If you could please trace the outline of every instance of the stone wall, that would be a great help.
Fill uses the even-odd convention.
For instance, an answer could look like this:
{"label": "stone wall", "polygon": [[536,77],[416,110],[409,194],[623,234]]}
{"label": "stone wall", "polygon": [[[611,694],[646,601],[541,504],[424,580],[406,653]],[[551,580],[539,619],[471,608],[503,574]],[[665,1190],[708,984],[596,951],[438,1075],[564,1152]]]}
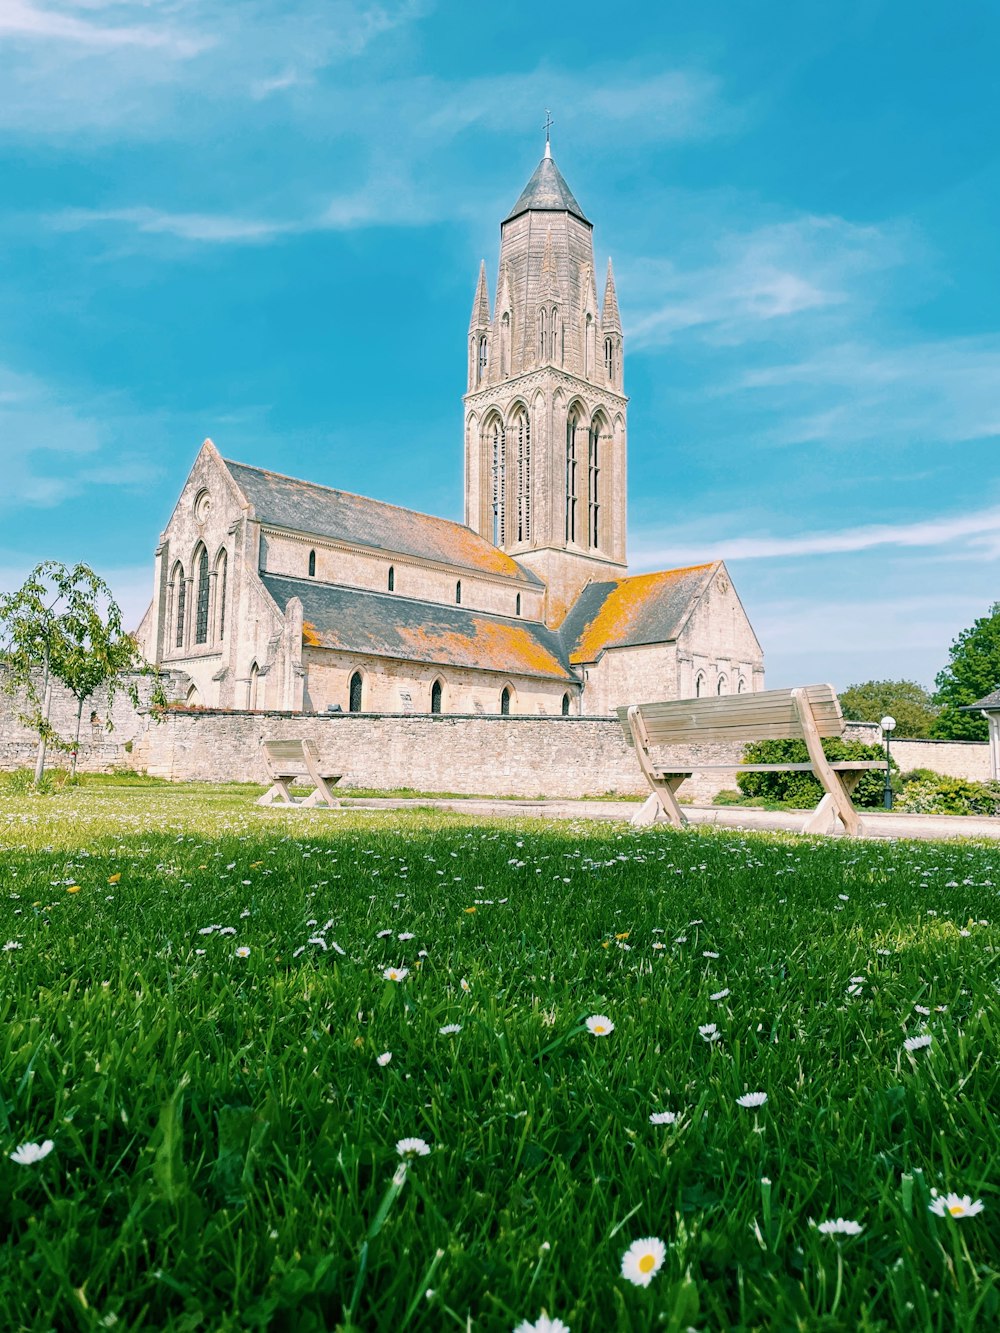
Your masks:
{"label": "stone wall", "polygon": [[919,768],[926,768],[943,775],[986,782],[992,778],[990,758],[990,748],[988,742],[933,740],[894,739],[891,743],[891,752],[901,771],[906,772]]}
{"label": "stone wall", "polygon": [[[108,703],[106,691],[98,693],[85,701],[82,718],[78,767],[84,771],[105,772],[117,767],[131,767],[131,755],[126,747],[133,745],[150,724],[148,712],[134,707],[125,689],[116,690],[110,714],[113,730],[107,731]],[[12,695],[4,693],[0,679],[0,771],[34,766],[39,736],[19,719],[29,706],[22,691]],[[54,686],[49,719],[59,735],[67,741],[72,739],[75,729],[78,703],[64,687]],[[153,684],[148,677],[134,677],[139,692],[140,706],[148,703]],[[65,752],[50,747],[47,762],[50,766],[67,766],[70,758]]]}

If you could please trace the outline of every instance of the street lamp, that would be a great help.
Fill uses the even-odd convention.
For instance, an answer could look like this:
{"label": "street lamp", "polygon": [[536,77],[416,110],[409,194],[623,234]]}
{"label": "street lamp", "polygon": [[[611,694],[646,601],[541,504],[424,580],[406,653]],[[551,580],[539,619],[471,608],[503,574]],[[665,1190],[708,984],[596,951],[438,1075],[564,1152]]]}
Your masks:
{"label": "street lamp", "polygon": [[896,728],[896,720],[890,715],[886,715],[879,722],[884,735],[886,754],[886,767],[884,797],[884,808],[891,811],[893,798],[891,783],[890,748],[891,732]]}

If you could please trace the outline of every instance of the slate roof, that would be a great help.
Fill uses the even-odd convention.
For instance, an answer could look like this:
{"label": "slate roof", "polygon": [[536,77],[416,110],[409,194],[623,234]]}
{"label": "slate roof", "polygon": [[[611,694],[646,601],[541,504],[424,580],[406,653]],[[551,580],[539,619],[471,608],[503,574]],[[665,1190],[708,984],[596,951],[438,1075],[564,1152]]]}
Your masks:
{"label": "slate roof", "polygon": [[222,461],[262,523],[398,554],[407,555],[539,585],[539,577],[467,527],[454,522],[228,460]]}
{"label": "slate roof", "polygon": [[293,595],[303,602],[305,645],[355,653],[571,681],[575,680],[558,634],[541,624],[491,615],[459,606],[444,606],[364,589],[354,589],[262,572],[260,577],[267,590],[282,609]]}
{"label": "slate roof", "polygon": [[552,158],[544,155],[538,166],[514,206],[504,221],[510,221],[528,211],[549,211],[568,212],[589,226],[592,225],[586,217]]}
{"label": "slate roof", "polygon": [[595,661],[604,649],[668,642],[676,638],[693,604],[702,594],[719,566],[715,563],[628,577],[613,581],[589,584],[580,595],[561,627],[562,640],[570,662],[576,664]]}
{"label": "slate roof", "polygon": [[1000,711],[1000,687],[974,703],[970,705],[962,707],[961,711],[975,711],[982,709]]}

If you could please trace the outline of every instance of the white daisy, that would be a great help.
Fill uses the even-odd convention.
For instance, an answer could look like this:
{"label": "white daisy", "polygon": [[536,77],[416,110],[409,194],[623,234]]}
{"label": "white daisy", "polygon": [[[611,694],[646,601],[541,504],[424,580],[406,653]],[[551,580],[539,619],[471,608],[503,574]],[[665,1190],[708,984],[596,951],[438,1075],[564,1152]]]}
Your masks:
{"label": "white daisy", "polygon": [[408,974],[408,969],[404,967],[394,968],[396,967],[388,967],[383,970],[383,978],[390,981],[399,982],[405,979]]}
{"label": "white daisy", "polygon": [[666,1251],[663,1241],[653,1236],[634,1241],[623,1256],[621,1268],[622,1276],[637,1286],[648,1287],[656,1273],[664,1262]]}
{"label": "white daisy", "polygon": [[839,1217],[835,1219],[825,1221],[819,1224],[817,1228],[821,1233],[828,1235],[859,1235],[863,1229],[863,1225],[855,1221]]}
{"label": "white daisy", "polygon": [[736,1099],[738,1105],[748,1109],[756,1109],[762,1106],[767,1100],[767,1094],[763,1092],[752,1092],[744,1095]]}
{"label": "white daisy", "polygon": [[235,956],[242,959],[249,957],[251,951],[248,946],[239,946],[235,951]]}
{"label": "white daisy", "polygon": [[8,940],[3,947],[3,951],[11,951],[20,949],[24,946],[19,942],[14,940]]}
{"label": "white daisy", "polygon": [[654,1125],[669,1125],[675,1123],[678,1118],[677,1113],[670,1111],[653,1112],[649,1118],[650,1123]]}
{"label": "white daisy", "polygon": [[613,1022],[605,1015],[594,1015],[587,1018],[586,1022],[586,1026],[593,1035],[603,1037],[608,1035],[614,1030],[615,1026]]}
{"label": "white daisy", "polygon": [[451,1035],[459,1033],[462,1029],[462,1025],[454,1023],[440,1026],[439,1031],[439,1035]]}
{"label": "white daisy", "polygon": [[720,1040],[720,1034],[718,1033],[717,1024],[712,1023],[699,1026],[699,1032],[705,1041],[711,1043]]}
{"label": "white daisy", "polygon": [[463,992],[467,993],[471,991],[471,986],[467,979],[463,978],[460,982],[460,986]]}
{"label": "white daisy", "polygon": [[392,1051],[386,1051],[376,1057],[376,1063],[381,1067],[387,1066],[392,1060]]}
{"label": "white daisy", "polygon": [[984,1205],[981,1200],[973,1201],[969,1195],[961,1196],[954,1193],[936,1196],[929,1206],[930,1211],[941,1217],[948,1215],[957,1219],[973,1216],[983,1211]]}
{"label": "white daisy", "polygon": [[392,935],[392,929],[386,929],[381,931],[377,932],[376,938],[385,938]]}
{"label": "white daisy", "polygon": [[26,1143],[21,1145],[9,1154],[11,1160],[20,1165],[32,1165],[46,1158],[54,1147],[53,1141],[49,1139],[41,1143]]}
{"label": "white daisy", "polygon": [[710,999],[713,1001],[720,1001],[730,995],[730,991],[728,987],[721,990],[710,995]]}
{"label": "white daisy", "polygon": [[404,932],[397,935],[397,939],[400,941],[407,941],[412,939],[416,936],[411,932]]}
{"label": "white daisy", "polygon": [[932,1037],[929,1033],[907,1038],[904,1043],[905,1050],[911,1052],[929,1047],[932,1043]]}
{"label": "white daisy", "polygon": [[570,1333],[570,1328],[561,1319],[549,1317],[544,1309],[543,1309],[537,1320],[532,1323],[525,1319],[515,1326],[513,1333]]}
{"label": "white daisy", "polygon": [[426,1141],[418,1137],[406,1137],[396,1141],[396,1151],[400,1156],[407,1159],[419,1156],[428,1156],[431,1150]]}

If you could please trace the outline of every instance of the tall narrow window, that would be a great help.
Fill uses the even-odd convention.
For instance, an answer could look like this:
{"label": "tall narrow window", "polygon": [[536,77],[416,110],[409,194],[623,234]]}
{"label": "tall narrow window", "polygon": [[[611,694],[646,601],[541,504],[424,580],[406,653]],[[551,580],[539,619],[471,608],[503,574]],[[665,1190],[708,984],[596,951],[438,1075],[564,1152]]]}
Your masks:
{"label": "tall narrow window", "polygon": [[315,550],[311,550],[308,559],[308,574],[310,577],[314,577],[316,573],[316,554]]}
{"label": "tall narrow window", "polygon": [[510,312],[504,312],[501,322],[501,363],[500,370],[501,378],[507,379],[510,374],[511,326]]}
{"label": "tall narrow window", "polygon": [[491,454],[492,459],[491,467],[493,531],[493,544],[500,547],[504,546],[506,538],[505,509],[506,475],[506,444],[504,428],[497,418],[493,424],[490,434]]}
{"label": "tall narrow window", "polygon": [[187,587],[182,565],[176,566],[177,574],[177,606],[175,646],[181,649],[184,645],[185,620],[187,593]]}
{"label": "tall narrow window", "polygon": [[220,641],[224,638],[225,628],[227,584],[227,566],[228,562],[227,553],[224,548],[219,555],[216,564],[217,586],[218,626],[218,637]]}
{"label": "tall narrow window", "polygon": [[599,461],[599,452],[600,426],[599,419],[594,419],[589,435],[589,508],[588,539],[591,547],[597,548],[599,544],[599,478],[600,474]]}
{"label": "tall narrow window", "polygon": [[695,697],[700,699],[704,694],[705,678],[703,673],[699,672],[696,677],[695,686]]}
{"label": "tall narrow window", "polygon": [[585,330],[584,371],[584,377],[589,379],[593,370],[592,359],[593,323],[592,317],[589,313],[586,317]]}
{"label": "tall narrow window", "polygon": [[548,319],[546,310],[542,309],[539,313],[539,356],[542,361],[546,360],[549,352],[548,329]]}
{"label": "tall narrow window", "polygon": [[251,666],[249,675],[248,688],[248,709],[252,711],[257,709],[258,703],[258,695],[259,667],[255,661]]}
{"label": "tall narrow window", "polygon": [[561,712],[562,716],[570,716],[570,695],[567,693],[563,696],[562,701]]}
{"label": "tall narrow window", "polygon": [[604,349],[605,353],[605,364],[607,376],[610,382],[614,380],[614,346],[612,338],[609,337],[605,339]]}
{"label": "tall narrow window", "polygon": [[576,542],[577,502],[577,472],[576,435],[578,423],[578,417],[575,411],[570,413],[567,423],[566,438],[566,518],[565,537],[567,542]]}
{"label": "tall narrow window", "polygon": [[395,576],[394,567],[390,566],[388,573],[388,591],[394,591],[395,585]]}
{"label": "tall narrow window", "polygon": [[442,700],[443,688],[440,680],[435,680],[432,686],[431,695],[431,710],[432,714],[440,714],[442,710]]}
{"label": "tall narrow window", "polygon": [[462,598],[462,587],[461,580],[456,581],[455,600],[456,604],[461,604]]}
{"label": "tall narrow window", "polygon": [[209,574],[207,550],[202,546],[197,561],[197,594],[195,624],[195,643],[202,644],[207,643],[208,635],[209,603]]}
{"label": "tall narrow window", "polygon": [[516,616],[521,616],[521,594],[516,594],[515,612]]}
{"label": "tall narrow window", "polygon": [[363,682],[361,673],[356,671],[350,678],[349,689],[349,711],[352,713],[358,713],[362,711],[362,692]]}
{"label": "tall narrow window", "polygon": [[717,695],[722,696],[728,694],[728,682],[726,677],[724,674],[719,676],[717,683]]}
{"label": "tall narrow window", "polygon": [[478,344],[477,367],[477,383],[481,383],[485,376],[487,367],[487,340],[486,336],[481,336]]}
{"label": "tall narrow window", "polygon": [[509,688],[505,686],[501,694],[500,707],[501,715],[506,716],[510,715],[511,692]]}
{"label": "tall narrow window", "polygon": [[520,412],[516,424],[516,503],[517,541],[526,541],[530,540],[530,483],[531,461],[530,423],[526,412]]}

